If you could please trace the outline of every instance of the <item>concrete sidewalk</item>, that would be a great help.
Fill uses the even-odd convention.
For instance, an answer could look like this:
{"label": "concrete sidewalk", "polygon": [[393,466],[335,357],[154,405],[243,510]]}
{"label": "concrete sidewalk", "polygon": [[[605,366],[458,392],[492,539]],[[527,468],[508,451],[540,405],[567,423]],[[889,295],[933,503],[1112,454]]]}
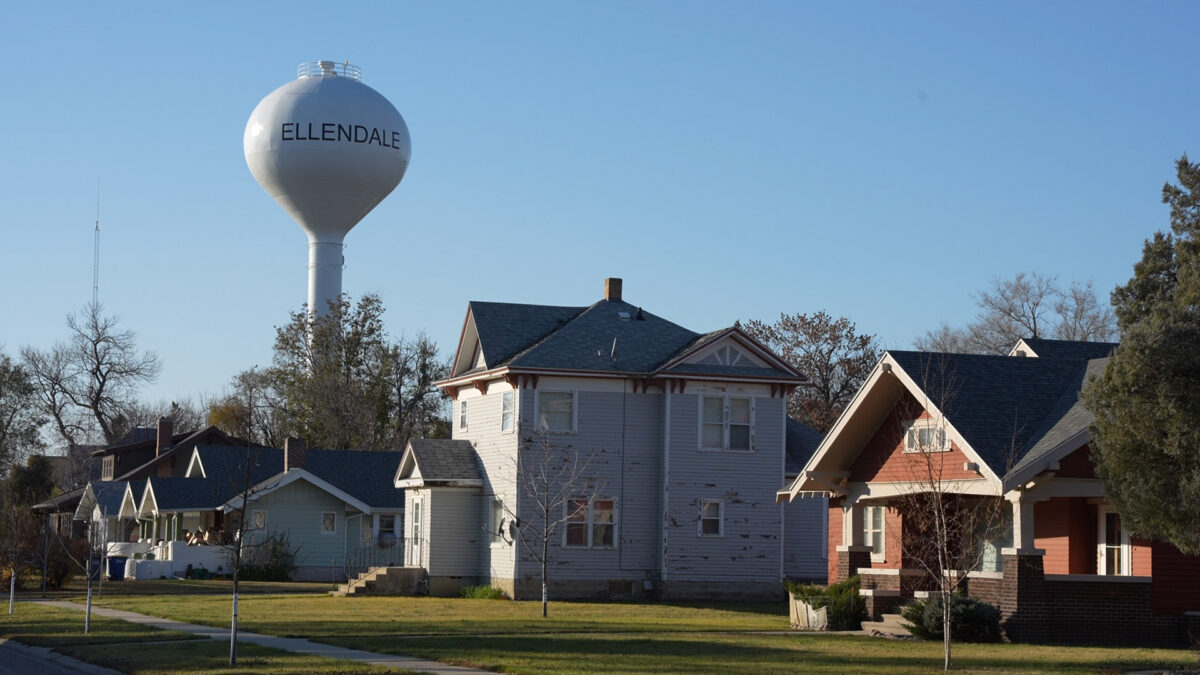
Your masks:
{"label": "concrete sidewalk", "polygon": [[[250,643],[295,653],[347,660],[386,667],[391,669],[441,674],[493,674],[489,671],[449,665],[434,661],[399,655],[389,655],[363,651],[314,642],[305,639],[270,636],[239,630],[238,641]],[[96,615],[115,618],[152,627],[184,632],[216,640],[229,641],[229,629],[192,624],[120,610],[93,606],[92,612]],[[46,600],[23,600],[61,608],[85,611],[86,605],[70,602]]]}

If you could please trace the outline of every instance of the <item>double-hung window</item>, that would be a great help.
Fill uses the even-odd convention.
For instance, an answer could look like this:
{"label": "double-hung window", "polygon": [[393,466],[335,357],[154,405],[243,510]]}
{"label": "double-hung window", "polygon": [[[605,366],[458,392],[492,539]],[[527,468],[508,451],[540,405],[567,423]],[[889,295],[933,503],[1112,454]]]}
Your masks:
{"label": "double-hung window", "polygon": [[504,391],[501,397],[501,432],[512,432],[514,429],[515,403],[515,392],[511,391]]}
{"label": "double-hung window", "polygon": [[378,545],[381,547],[393,547],[396,543],[396,514],[381,514],[377,516],[378,521]]}
{"label": "double-hung window", "polygon": [[579,498],[568,500],[566,504],[566,528],[563,542],[566,547],[614,547],[616,519],[615,501],[607,498]]}
{"label": "double-hung window", "polygon": [[871,562],[881,562],[885,560],[885,506],[865,506],[863,516],[863,544],[871,548]]}
{"label": "double-hung window", "polygon": [[753,399],[746,397],[703,396],[702,400],[701,425],[701,448],[708,450],[735,450],[748,451],[752,449],[753,427]]}
{"label": "double-hung window", "polygon": [[539,391],[537,395],[538,405],[538,428],[549,432],[572,433],[576,431],[576,396],[574,392]]}
{"label": "double-hung window", "polygon": [[459,402],[459,428],[464,430],[468,428],[468,401],[464,400]]}
{"label": "double-hung window", "polygon": [[321,512],[321,534],[336,534],[336,512]]}
{"label": "double-hung window", "polygon": [[1097,570],[1100,575],[1114,575],[1127,576],[1131,574],[1131,558],[1132,548],[1130,544],[1128,532],[1123,526],[1120,515],[1109,507],[1100,507],[1099,512],[1098,553]]}
{"label": "double-hung window", "polygon": [[702,501],[700,504],[699,513],[698,536],[702,536],[719,537],[723,536],[723,501]]}

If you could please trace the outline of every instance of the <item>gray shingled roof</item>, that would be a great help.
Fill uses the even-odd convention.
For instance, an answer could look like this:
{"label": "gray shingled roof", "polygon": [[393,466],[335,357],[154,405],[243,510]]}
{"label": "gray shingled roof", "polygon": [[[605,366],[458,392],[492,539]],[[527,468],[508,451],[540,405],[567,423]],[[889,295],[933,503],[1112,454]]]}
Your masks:
{"label": "gray shingled roof", "polygon": [[427,483],[432,482],[462,480],[481,480],[482,476],[475,449],[468,441],[445,439],[414,439],[409,442],[421,479]]}
{"label": "gray shingled roof", "polygon": [[404,507],[404,491],[394,487],[393,479],[403,454],[395,451],[331,450],[310,450],[306,452],[305,470],[358,499],[373,508],[391,509]]}
{"label": "gray shingled roof", "polygon": [[[126,488],[131,481],[93,481],[90,485],[102,513],[106,516],[114,516],[119,512]],[[135,494],[141,495],[140,490],[144,489],[144,481],[133,481]]]}
{"label": "gray shingled roof", "polygon": [[[1047,425],[1035,435],[1037,440],[1023,458],[1013,466],[1011,472],[1016,473],[1040,461],[1051,451],[1090,426],[1094,420],[1094,416],[1084,405],[1077,392],[1066,392],[1057,404],[1051,414],[1047,416]],[[1108,362],[1107,358],[1087,361],[1083,381],[1102,376]]]}
{"label": "gray shingled roof", "polygon": [[600,300],[567,323],[514,356],[504,366],[608,372],[629,372],[650,373],[696,339],[700,335],[623,301]]}
{"label": "gray shingled roof", "polygon": [[570,307],[471,301],[468,306],[474,320],[485,362],[492,367],[501,364],[514,355],[562,326],[586,309],[585,307]]}
{"label": "gray shingled roof", "polygon": [[892,351],[890,355],[914,380],[931,402],[944,413],[949,421],[996,474],[1005,476],[1011,467],[1019,465],[1047,432],[1074,407],[1085,380],[1088,362],[1080,360],[1011,357],[987,355]]}
{"label": "gray shingled roof", "polygon": [[786,421],[786,435],[785,476],[797,476],[815,453],[825,435],[789,417]]}
{"label": "gray shingled roof", "polygon": [[198,452],[207,478],[221,480],[225,483],[244,487],[246,480],[246,466],[247,456],[251,463],[249,480],[251,485],[255,485],[283,471],[283,450],[274,448],[253,448],[226,446],[199,446],[194,450]]}
{"label": "gray shingled roof", "polygon": [[1027,338],[1023,341],[1037,354],[1038,358],[1081,360],[1102,359],[1107,358],[1116,347],[1118,343],[1057,340],[1034,338]]}
{"label": "gray shingled roof", "polygon": [[213,510],[219,507],[242,490],[244,486],[220,477],[214,478],[150,477],[147,481],[153,493],[158,512],[175,512]]}

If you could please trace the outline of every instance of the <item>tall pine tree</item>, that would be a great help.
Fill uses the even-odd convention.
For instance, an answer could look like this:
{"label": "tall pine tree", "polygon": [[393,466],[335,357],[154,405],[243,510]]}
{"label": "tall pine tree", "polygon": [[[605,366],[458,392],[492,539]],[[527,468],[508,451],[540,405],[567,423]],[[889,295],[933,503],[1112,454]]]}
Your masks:
{"label": "tall pine tree", "polygon": [[1200,165],[1190,163],[1185,155],[1177,161],[1178,184],[1163,187],[1163,202],[1170,206],[1171,233],[1158,232],[1145,243],[1142,260],[1135,265],[1133,279],[1113,292],[1113,302],[1122,338],[1102,377],[1084,390],[1084,401],[1096,416],[1092,440],[1093,458],[1111,500],[1132,533],[1169,542],[1185,552],[1200,555]]}

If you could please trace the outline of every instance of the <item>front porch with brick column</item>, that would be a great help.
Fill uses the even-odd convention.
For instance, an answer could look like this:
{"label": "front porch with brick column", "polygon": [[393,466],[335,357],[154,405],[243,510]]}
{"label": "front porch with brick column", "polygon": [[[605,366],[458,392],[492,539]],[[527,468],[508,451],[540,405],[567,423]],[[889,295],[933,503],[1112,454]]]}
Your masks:
{"label": "front porch with brick column", "polygon": [[1001,611],[1001,623],[1010,641],[1033,642],[1044,640],[1047,633],[1050,609],[1046,601],[1044,562],[1045,550],[1035,548],[1034,511],[1034,501],[1020,494],[1008,496],[1013,508],[1013,536],[1014,548],[1002,548],[1003,564],[1003,574],[998,601]]}

